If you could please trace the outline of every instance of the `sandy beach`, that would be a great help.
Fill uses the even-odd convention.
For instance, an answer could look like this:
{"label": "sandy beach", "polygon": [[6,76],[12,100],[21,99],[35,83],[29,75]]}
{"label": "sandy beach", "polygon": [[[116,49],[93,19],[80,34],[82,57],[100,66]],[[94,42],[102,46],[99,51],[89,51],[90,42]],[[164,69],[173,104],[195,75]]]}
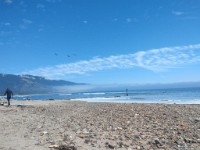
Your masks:
{"label": "sandy beach", "polygon": [[158,104],[137,104],[131,103],[127,104],[121,103],[91,103],[80,101],[69,101],[65,100],[61,101],[54,101],[11,101],[12,107],[0,106],[0,150],[47,150],[51,149],[68,150],[103,150],[107,149],[126,150],[153,150],[157,149],[162,150],[169,150],[173,149],[178,150],[200,150],[200,105]]}

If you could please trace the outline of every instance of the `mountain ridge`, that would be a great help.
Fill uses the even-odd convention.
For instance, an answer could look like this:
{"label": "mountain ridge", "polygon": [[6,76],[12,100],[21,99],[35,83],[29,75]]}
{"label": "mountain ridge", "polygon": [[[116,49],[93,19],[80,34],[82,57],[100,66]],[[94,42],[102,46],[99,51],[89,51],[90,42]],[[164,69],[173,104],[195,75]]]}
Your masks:
{"label": "mountain ridge", "polygon": [[39,76],[28,75],[20,75],[8,74],[4,74],[0,73],[0,88],[1,94],[6,88],[10,88],[16,94],[42,94],[54,92],[54,87],[63,86],[83,85],[85,85],[82,83],[78,83],[62,80],[53,80],[47,79],[43,77]]}

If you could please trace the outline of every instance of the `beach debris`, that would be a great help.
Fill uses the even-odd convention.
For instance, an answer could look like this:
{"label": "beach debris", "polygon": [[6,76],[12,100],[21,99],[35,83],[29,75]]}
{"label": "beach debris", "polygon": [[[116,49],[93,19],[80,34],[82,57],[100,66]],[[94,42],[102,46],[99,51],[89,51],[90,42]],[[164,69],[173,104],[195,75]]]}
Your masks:
{"label": "beach debris", "polygon": [[55,145],[50,145],[49,148],[59,148],[59,145],[53,144]]}
{"label": "beach debris", "polygon": [[44,135],[48,133],[49,132],[45,131],[43,133]]}
{"label": "beach debris", "polygon": [[3,104],[7,103],[1,100],[0,101],[0,105],[5,105]]}
{"label": "beach debris", "polygon": [[70,145],[61,145],[53,144],[55,145],[50,145],[49,148],[52,148],[60,150],[77,150],[77,148],[73,145],[68,146]]}
{"label": "beach debris", "polygon": [[39,134],[42,136],[48,134],[48,132],[46,131],[44,131]]}
{"label": "beach debris", "polygon": [[122,130],[124,128],[120,127],[116,127],[118,128],[115,128],[115,130]]}
{"label": "beach debris", "polygon": [[136,117],[140,115],[136,113],[135,116]]}

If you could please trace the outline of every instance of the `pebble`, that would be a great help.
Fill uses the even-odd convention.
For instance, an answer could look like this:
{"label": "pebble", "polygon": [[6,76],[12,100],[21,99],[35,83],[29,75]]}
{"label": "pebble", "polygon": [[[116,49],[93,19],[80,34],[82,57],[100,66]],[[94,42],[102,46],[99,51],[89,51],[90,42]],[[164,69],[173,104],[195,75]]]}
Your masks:
{"label": "pebble", "polygon": [[[63,150],[71,148],[71,150],[77,149],[80,150],[82,149],[95,150],[115,149],[120,150],[147,149],[151,150],[158,149],[190,149],[200,147],[200,142],[199,138],[200,132],[200,128],[199,124],[200,120],[199,116],[200,108],[195,105],[186,105],[184,108],[182,105],[142,104],[121,104],[99,103],[73,102],[63,102],[63,105],[58,104],[58,106],[52,105],[35,107],[23,110],[19,109],[20,113],[17,113],[15,117],[23,116],[23,118],[29,117],[31,121],[27,121],[24,127],[27,131],[22,132],[27,140],[31,137],[36,137],[40,146],[46,146],[50,148],[63,148]],[[7,118],[1,121],[2,128],[10,123]],[[14,120],[13,124],[18,126],[22,125],[19,117],[18,120]],[[2,109],[0,116],[4,117],[8,112],[4,113]],[[4,133],[6,137],[8,133]],[[62,144],[62,147],[58,147]]]}
{"label": "pebble", "polygon": [[200,118],[197,118],[194,120],[195,122],[196,123],[200,122]]}

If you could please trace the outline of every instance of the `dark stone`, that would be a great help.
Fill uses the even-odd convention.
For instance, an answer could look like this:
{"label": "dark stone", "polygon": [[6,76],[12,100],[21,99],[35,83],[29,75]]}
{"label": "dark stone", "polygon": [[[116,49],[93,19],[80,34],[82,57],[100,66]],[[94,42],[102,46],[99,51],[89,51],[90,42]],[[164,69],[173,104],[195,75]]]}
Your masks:
{"label": "dark stone", "polygon": [[78,149],[74,146],[60,145],[58,149],[59,150],[76,150]]}
{"label": "dark stone", "polygon": [[88,144],[90,141],[90,139],[85,139],[84,143]]}
{"label": "dark stone", "polygon": [[141,139],[139,135],[134,135],[134,139]]}
{"label": "dark stone", "polygon": [[105,144],[108,148],[112,149],[116,148],[114,146],[107,142]]}
{"label": "dark stone", "polygon": [[193,121],[196,123],[200,122],[200,118],[197,118]]}
{"label": "dark stone", "polygon": [[107,146],[111,149],[114,149],[114,146],[110,144]]}

